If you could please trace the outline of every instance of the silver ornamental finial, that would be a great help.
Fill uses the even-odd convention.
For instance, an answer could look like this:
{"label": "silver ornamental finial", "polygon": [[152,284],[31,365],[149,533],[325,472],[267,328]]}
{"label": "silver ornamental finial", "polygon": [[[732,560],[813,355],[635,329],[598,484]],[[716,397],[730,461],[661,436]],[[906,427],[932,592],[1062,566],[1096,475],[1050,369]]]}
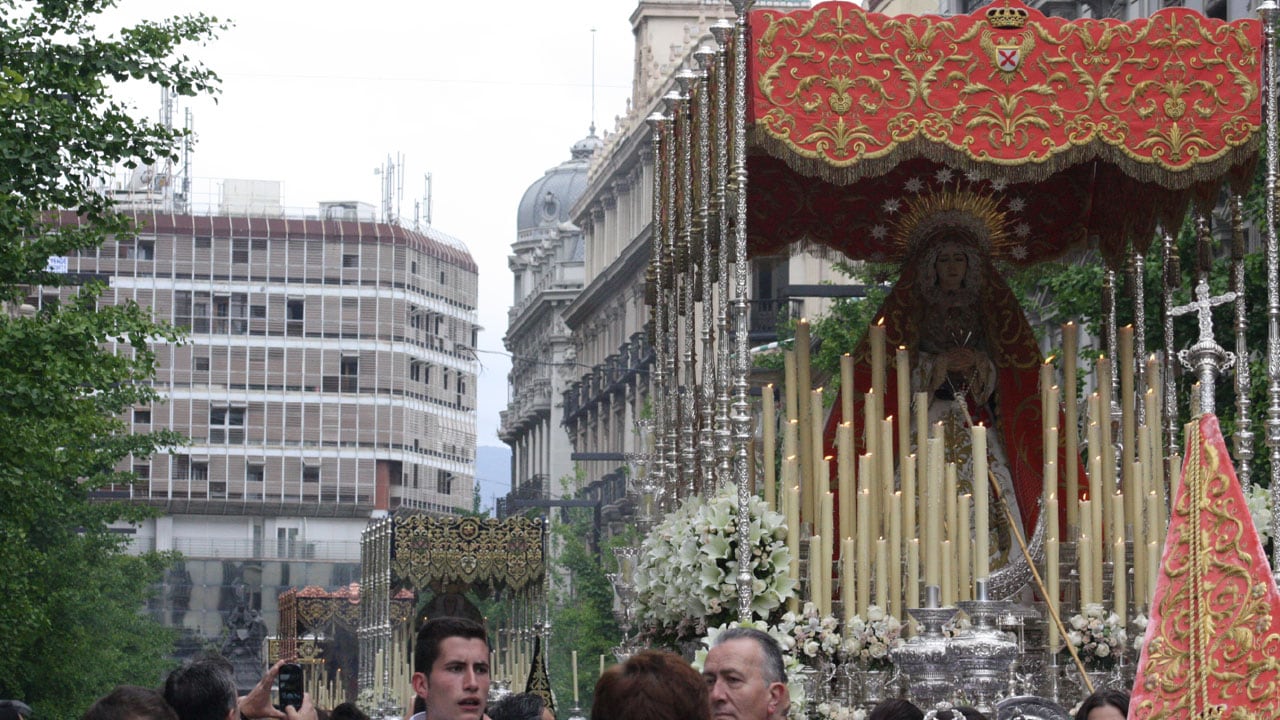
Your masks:
{"label": "silver ornamental finial", "polygon": [[1200,413],[1214,413],[1214,395],[1216,375],[1234,365],[1235,355],[1221,347],[1214,340],[1212,322],[1212,307],[1235,301],[1236,293],[1230,292],[1217,296],[1211,296],[1206,276],[1201,276],[1195,290],[1196,301],[1170,309],[1170,315],[1179,316],[1193,312],[1198,313],[1199,339],[1192,346],[1177,353],[1180,361],[1185,368],[1194,372],[1200,385]]}

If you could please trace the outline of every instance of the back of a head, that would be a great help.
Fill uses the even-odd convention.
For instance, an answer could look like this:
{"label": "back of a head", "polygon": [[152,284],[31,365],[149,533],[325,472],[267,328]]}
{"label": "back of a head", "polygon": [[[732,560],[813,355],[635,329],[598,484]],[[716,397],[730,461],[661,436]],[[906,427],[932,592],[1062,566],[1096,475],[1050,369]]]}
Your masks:
{"label": "back of a head", "polygon": [[356,705],[350,702],[343,702],[333,708],[329,715],[329,720],[370,720],[369,716],[365,713]]}
{"label": "back of a head", "polygon": [[460,637],[466,639],[478,639],[488,643],[487,634],[483,626],[469,619],[458,617],[442,617],[429,620],[420,628],[416,638],[413,671],[429,674],[432,666],[439,655],[439,646],[442,641],[451,637]]}
{"label": "back of a head", "polygon": [[666,651],[646,650],[634,655],[625,662],[611,667],[602,675],[596,686],[590,720],[710,720],[710,708],[707,683],[681,656]]}
{"label": "back of a head", "polygon": [[1123,715],[1127,716],[1130,696],[1126,691],[1111,689],[1101,689],[1086,697],[1075,715],[1075,720],[1087,720],[1091,711],[1097,708],[1109,706],[1114,707]]}
{"label": "back of a head", "polygon": [[130,685],[119,685],[111,692],[97,700],[83,715],[82,720],[178,720],[177,714],[166,702],[161,693],[153,689]]}
{"label": "back of a head", "polygon": [[28,705],[18,700],[0,700],[0,720],[20,720],[31,717],[32,711]]}
{"label": "back of a head", "polygon": [[879,703],[871,710],[867,720],[923,720],[924,712],[908,700],[897,698],[890,698]]}
{"label": "back of a head", "polygon": [[164,699],[175,712],[180,720],[223,720],[236,705],[237,692],[234,680],[234,670],[230,662],[219,656],[206,656],[189,662],[170,673],[165,682],[163,693]]}
{"label": "back of a head", "polygon": [[536,693],[526,692],[509,695],[487,709],[486,712],[492,720],[541,720],[543,708],[545,704],[542,697]]}

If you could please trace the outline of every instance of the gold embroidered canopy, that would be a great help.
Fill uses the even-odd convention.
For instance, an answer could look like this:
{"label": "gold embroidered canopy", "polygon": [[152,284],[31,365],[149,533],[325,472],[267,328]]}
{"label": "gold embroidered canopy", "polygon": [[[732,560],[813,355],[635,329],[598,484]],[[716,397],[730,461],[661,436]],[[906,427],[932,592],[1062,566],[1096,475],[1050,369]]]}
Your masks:
{"label": "gold embroidered canopy", "polygon": [[855,258],[886,259],[891,253],[886,234],[876,228],[892,226],[895,202],[909,192],[908,184],[946,172],[1023,198],[1028,230],[1018,262],[1036,262],[1096,235],[1109,257],[1117,257],[1129,237],[1144,248],[1157,224],[1179,222],[1191,201],[1212,202],[1221,183],[1247,184],[1258,152],[1261,125],[1260,24],[1253,19],[1226,23],[1177,7],[1134,21],[1050,18],[1014,0],[1007,0],[965,16],[882,16],[839,1],[795,11],[758,10],[751,13],[748,51],[749,221],[753,254],[777,252],[797,240],[827,245]]}

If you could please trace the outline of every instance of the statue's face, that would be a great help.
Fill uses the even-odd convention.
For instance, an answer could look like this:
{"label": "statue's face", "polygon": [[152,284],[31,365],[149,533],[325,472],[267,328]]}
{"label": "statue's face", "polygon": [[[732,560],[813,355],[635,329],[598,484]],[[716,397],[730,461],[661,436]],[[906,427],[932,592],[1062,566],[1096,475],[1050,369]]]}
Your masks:
{"label": "statue's face", "polygon": [[964,250],[956,243],[947,243],[939,250],[935,262],[935,268],[939,287],[944,290],[958,290],[963,287],[966,274],[968,270],[968,257]]}

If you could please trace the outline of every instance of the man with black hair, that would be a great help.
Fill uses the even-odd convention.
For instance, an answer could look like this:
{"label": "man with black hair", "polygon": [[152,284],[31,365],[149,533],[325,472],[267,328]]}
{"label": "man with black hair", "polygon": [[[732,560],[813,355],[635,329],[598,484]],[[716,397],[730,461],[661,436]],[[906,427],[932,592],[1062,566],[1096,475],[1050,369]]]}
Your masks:
{"label": "man with black hair", "polygon": [[[426,704],[425,718],[432,720],[481,720],[484,714],[490,683],[489,646],[484,628],[474,621],[456,617],[442,617],[429,620],[419,631],[416,641],[412,682],[414,691]],[[416,714],[413,720],[424,720]]]}
{"label": "man with black hair", "polygon": [[316,720],[317,714],[309,694],[305,694],[301,709],[287,706],[283,712],[271,705],[271,689],[284,661],[276,662],[247,695],[237,699],[233,665],[219,655],[207,655],[185,663],[166,678],[163,690],[164,699],[175,711],[179,720],[258,720],[265,718],[295,720]]}
{"label": "man with black hair", "polygon": [[131,685],[119,685],[111,692],[98,699],[85,713],[80,720],[178,720],[174,710],[168,705],[162,695],[154,689]]}

